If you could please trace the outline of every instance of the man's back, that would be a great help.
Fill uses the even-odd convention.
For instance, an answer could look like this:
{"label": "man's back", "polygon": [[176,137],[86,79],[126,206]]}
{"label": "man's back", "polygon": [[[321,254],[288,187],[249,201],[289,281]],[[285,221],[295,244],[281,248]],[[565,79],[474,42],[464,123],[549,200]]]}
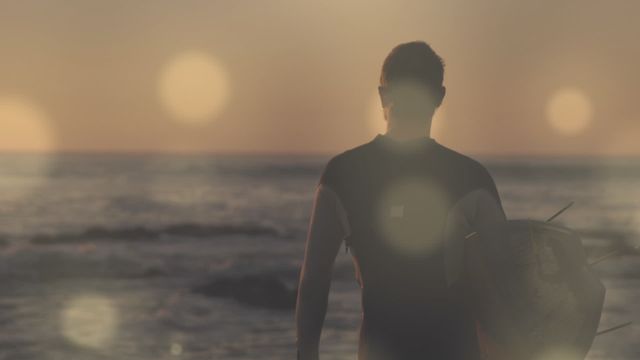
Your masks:
{"label": "man's back", "polygon": [[439,144],[429,136],[433,115],[444,99],[444,62],[426,42],[415,41],[395,46],[383,62],[378,90],[388,129],[370,141],[336,155],[327,163],[317,187],[300,278],[296,310],[298,357],[305,360],[318,360],[320,335],[327,305],[332,266],[343,239],[351,249],[362,293],[363,317],[360,332],[359,360],[425,359],[469,360],[479,358],[474,319],[469,312],[469,297],[465,295],[464,256],[466,235],[492,227],[505,218],[493,179],[481,164]]}
{"label": "man's back", "polygon": [[465,237],[461,232],[474,230],[471,222],[479,194],[489,194],[499,206],[499,198],[493,181],[482,165],[441,145],[427,137],[400,142],[380,134],[369,142],[341,153],[329,161],[321,177],[319,185],[332,189],[345,213],[349,233],[345,240],[354,258],[362,291],[363,318],[361,326],[359,359],[423,359],[427,356],[440,359],[478,359],[475,322],[469,311],[460,279],[463,249],[451,237]]}

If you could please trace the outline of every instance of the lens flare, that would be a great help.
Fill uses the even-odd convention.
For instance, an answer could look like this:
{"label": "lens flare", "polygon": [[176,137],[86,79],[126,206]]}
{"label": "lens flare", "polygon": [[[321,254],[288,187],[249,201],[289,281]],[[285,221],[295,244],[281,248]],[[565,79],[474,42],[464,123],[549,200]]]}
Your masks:
{"label": "lens flare", "polygon": [[551,98],[547,105],[547,114],[548,120],[554,130],[561,134],[570,136],[579,134],[585,130],[590,124],[593,111],[591,102],[581,89],[571,88],[566,88],[557,91]]}
{"label": "lens flare", "polygon": [[442,230],[441,225],[445,223],[449,202],[445,192],[439,185],[419,178],[407,178],[391,183],[382,195],[376,206],[377,216],[376,224],[385,241],[394,249],[402,253],[413,255],[425,255],[436,249],[441,243]]}
{"label": "lens flare", "polygon": [[568,347],[566,348],[561,347],[557,347],[550,350],[546,351],[540,356],[535,358],[538,360],[580,360],[585,358],[580,356],[576,351]]}
{"label": "lens flare", "polygon": [[624,240],[627,246],[639,253],[640,253],[640,207],[636,202],[635,207],[635,215],[632,220],[632,237],[626,237]]}
{"label": "lens flare", "polygon": [[49,151],[52,147],[52,132],[49,125],[49,120],[41,109],[36,105],[27,99],[16,96],[8,96],[6,97],[0,97],[0,123],[2,130],[0,133],[0,151]]}
{"label": "lens flare", "polygon": [[159,87],[159,95],[163,104],[176,120],[194,124],[206,122],[213,119],[221,112],[228,102],[229,98],[229,82],[227,72],[217,60],[206,54],[198,52],[187,52],[177,56],[166,64],[160,76]]}
{"label": "lens flare", "polygon": [[0,98],[0,152],[37,152],[42,154],[34,155],[26,155],[20,158],[10,157],[0,158],[0,202],[7,202],[19,200],[35,191],[46,179],[46,175],[51,167],[51,152],[53,148],[52,133],[48,117],[38,106],[28,99],[20,96],[6,96]]}
{"label": "lens flare", "polygon": [[[376,90],[372,95],[369,101],[368,124],[368,131],[373,135],[380,133],[381,134],[386,133],[387,128],[387,124],[384,116],[384,112],[378,92]],[[440,139],[445,132],[446,124],[446,109],[441,105],[436,111],[433,117],[431,127],[431,138]],[[425,127],[426,125],[426,119],[425,121]]]}
{"label": "lens flare", "polygon": [[93,348],[101,348],[106,346],[112,339],[118,324],[117,312],[112,302],[108,299],[100,296],[92,295],[85,295],[73,299],[67,304],[62,313],[62,334],[69,340],[78,345]]}
{"label": "lens flare", "polygon": [[181,344],[175,342],[170,344],[170,353],[174,356],[178,356],[182,355],[183,351],[183,348]]}

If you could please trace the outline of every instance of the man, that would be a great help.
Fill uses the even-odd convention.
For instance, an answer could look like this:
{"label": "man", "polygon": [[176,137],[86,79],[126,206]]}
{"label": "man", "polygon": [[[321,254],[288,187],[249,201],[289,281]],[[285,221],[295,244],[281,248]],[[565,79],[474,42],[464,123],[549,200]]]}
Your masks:
{"label": "man", "polygon": [[444,98],[446,89],[443,85],[444,63],[428,44],[416,41],[397,45],[385,59],[381,74],[379,92],[388,130],[368,142],[340,153],[328,161],[317,186],[300,277],[296,311],[298,359],[307,360],[318,359],[321,330],[325,317],[333,263],[343,239],[350,250],[356,269],[356,277],[362,292],[362,320],[360,325],[359,360],[406,359],[480,359],[480,353],[475,320],[471,311],[464,273],[464,245],[466,235],[495,225],[506,220],[494,182],[487,170],[478,162],[443,146],[429,136],[433,114]]}

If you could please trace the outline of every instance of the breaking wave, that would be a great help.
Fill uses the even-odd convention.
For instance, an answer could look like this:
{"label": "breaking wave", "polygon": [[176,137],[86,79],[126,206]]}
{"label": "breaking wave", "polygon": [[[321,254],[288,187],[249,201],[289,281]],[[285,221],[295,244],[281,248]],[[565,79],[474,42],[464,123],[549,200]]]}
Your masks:
{"label": "breaking wave", "polygon": [[149,241],[156,240],[164,236],[190,238],[204,238],[237,235],[253,236],[288,237],[286,233],[274,226],[250,223],[232,224],[211,224],[181,223],[154,228],[141,226],[118,227],[112,228],[97,226],[90,227],[83,231],[77,232],[66,232],[54,234],[41,234],[33,236],[29,241],[33,244],[41,245],[58,244],[69,244],[100,241]]}

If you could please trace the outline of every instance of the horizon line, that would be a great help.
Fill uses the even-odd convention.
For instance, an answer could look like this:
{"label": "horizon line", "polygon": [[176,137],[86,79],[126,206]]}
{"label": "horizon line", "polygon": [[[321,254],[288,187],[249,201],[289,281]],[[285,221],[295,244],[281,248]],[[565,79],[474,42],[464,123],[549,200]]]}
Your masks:
{"label": "horizon line", "polygon": [[[0,150],[0,156],[9,155],[41,155],[60,156],[71,155],[120,156],[164,156],[260,156],[305,157],[330,157],[341,153],[350,148],[346,148],[342,150],[326,151],[306,151],[302,152],[259,150],[87,150],[70,150],[50,151],[28,150]],[[640,153],[636,154],[578,153],[555,154],[547,153],[510,153],[476,152],[471,151],[463,154],[473,157],[496,159],[519,159],[526,158],[531,159],[536,158],[545,159],[576,158],[583,159],[587,158],[592,159],[640,159]]]}

